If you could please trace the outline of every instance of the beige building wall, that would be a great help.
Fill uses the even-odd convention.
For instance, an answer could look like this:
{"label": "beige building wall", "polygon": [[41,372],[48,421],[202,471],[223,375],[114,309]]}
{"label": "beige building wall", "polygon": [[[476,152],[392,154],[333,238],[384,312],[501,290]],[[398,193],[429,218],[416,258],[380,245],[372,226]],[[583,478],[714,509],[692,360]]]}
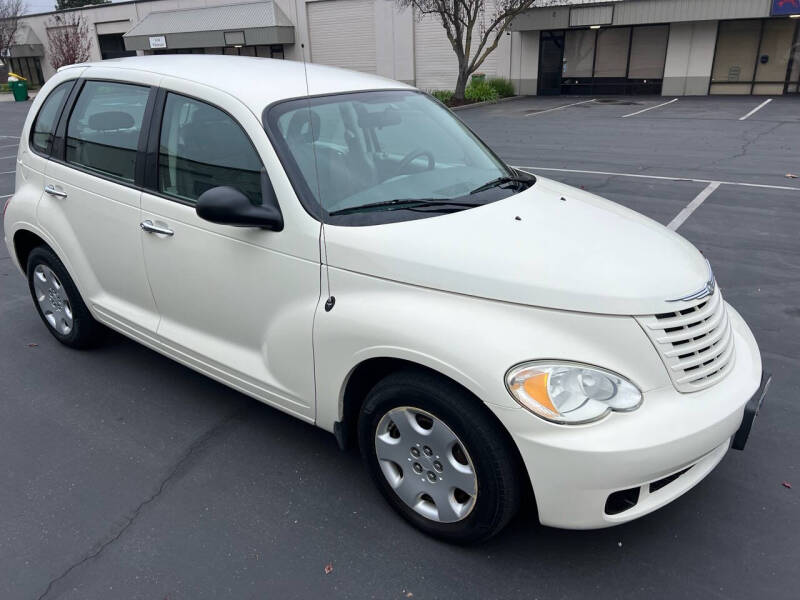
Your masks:
{"label": "beige building wall", "polygon": [[[292,60],[310,59],[319,62],[358,68],[426,89],[454,89],[457,74],[455,56],[441,25],[431,19],[421,20],[415,18],[413,10],[400,8],[394,0],[372,0],[371,35],[364,36],[362,20],[348,19],[348,9],[355,8],[364,0],[275,0],[276,4],[295,25],[295,43],[283,46],[285,58]],[[101,60],[97,35],[127,32],[150,12],[205,7],[251,2],[254,0],[154,0],[147,2],[128,2],[98,6],[76,11],[86,20],[91,40],[90,60]],[[511,73],[510,50],[512,46],[510,36],[503,36],[498,48],[478,70],[490,77],[499,76],[509,77]],[[24,20],[38,36],[45,48],[45,55],[41,60],[42,71],[46,80],[55,73],[48,60],[49,52],[47,30],[53,19],[52,14],[26,16]],[[322,4],[329,4],[336,10],[327,13],[342,12],[342,18],[332,25],[321,18],[326,12]]]}

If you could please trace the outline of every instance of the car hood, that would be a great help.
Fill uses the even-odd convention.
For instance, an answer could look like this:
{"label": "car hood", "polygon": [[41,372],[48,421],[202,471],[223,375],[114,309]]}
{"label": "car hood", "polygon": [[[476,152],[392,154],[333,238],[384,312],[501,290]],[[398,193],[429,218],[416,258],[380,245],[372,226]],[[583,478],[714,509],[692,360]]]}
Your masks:
{"label": "car hood", "polygon": [[699,251],[684,238],[647,217],[593,194],[538,176],[535,185],[504,200],[460,212],[411,221],[363,227],[325,226],[326,252],[331,267],[438,290],[527,305],[593,313],[636,315],[675,311],[675,304],[667,302],[702,288],[709,278],[708,265]]}

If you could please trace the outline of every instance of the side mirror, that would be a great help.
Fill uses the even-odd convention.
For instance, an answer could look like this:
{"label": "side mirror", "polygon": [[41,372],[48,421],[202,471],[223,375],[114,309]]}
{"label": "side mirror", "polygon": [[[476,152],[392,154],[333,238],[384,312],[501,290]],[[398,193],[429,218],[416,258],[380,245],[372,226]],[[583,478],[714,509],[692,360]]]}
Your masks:
{"label": "side mirror", "polygon": [[253,205],[247,197],[240,191],[230,186],[219,186],[206,191],[197,199],[196,212],[199,217],[211,222],[239,227],[257,227],[280,232],[283,228],[283,221],[281,213],[277,206],[266,204],[261,206]]}

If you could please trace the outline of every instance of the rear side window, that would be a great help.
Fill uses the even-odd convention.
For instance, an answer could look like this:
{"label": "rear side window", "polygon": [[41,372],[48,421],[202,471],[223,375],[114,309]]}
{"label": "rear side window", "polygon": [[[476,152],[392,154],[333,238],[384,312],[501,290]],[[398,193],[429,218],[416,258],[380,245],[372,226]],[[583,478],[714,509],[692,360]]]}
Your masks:
{"label": "rear side window", "polygon": [[32,129],[31,142],[33,148],[45,154],[49,154],[52,148],[53,139],[57,123],[63,103],[73,84],[72,80],[61,84],[54,89],[45,100],[37,116]]}
{"label": "rear side window", "polygon": [[133,182],[139,135],[149,92],[149,87],[112,82],[86,81],[70,117],[67,129],[66,161],[105,175],[109,175],[127,182]]}
{"label": "rear side window", "polygon": [[254,205],[261,204],[261,188],[260,173],[262,165],[255,149],[239,124],[223,111],[199,101],[169,92],[165,105],[160,136],[159,159],[159,192],[193,203],[204,192],[216,186],[228,186],[236,188],[247,196]]}

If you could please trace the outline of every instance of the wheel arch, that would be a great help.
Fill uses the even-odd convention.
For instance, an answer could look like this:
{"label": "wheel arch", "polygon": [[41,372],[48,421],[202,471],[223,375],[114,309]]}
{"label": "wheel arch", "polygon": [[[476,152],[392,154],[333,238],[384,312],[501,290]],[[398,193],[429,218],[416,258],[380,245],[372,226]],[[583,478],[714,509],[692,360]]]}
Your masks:
{"label": "wheel arch", "polygon": [[25,272],[27,268],[28,257],[33,249],[39,246],[45,246],[58,255],[52,247],[39,235],[28,229],[19,229],[14,233],[13,240],[13,245],[15,253],[15,257],[21,270]]}
{"label": "wheel arch", "polygon": [[438,370],[414,361],[393,357],[386,356],[368,358],[357,364],[349,373],[343,385],[341,397],[340,420],[334,423],[334,433],[341,450],[358,446],[357,424],[362,405],[371,389],[380,381],[391,373],[404,370],[413,370],[424,372],[447,381],[461,389],[477,405],[481,407],[487,419],[491,421],[497,430],[504,438],[513,452],[517,462],[516,468],[525,483],[524,494],[528,494],[533,498],[532,484],[518,447],[513,438],[497,417],[476,394],[461,383]]}

